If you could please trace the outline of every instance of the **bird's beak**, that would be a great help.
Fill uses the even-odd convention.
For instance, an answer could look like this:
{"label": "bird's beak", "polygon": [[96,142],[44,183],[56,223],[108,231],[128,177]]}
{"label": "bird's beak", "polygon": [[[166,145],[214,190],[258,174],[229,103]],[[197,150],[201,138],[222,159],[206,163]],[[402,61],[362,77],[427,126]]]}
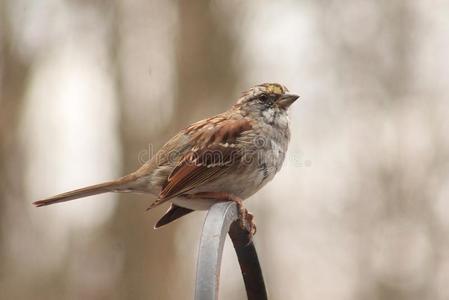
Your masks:
{"label": "bird's beak", "polygon": [[282,108],[286,109],[294,102],[299,98],[299,96],[294,94],[285,94],[281,96],[276,100],[277,105]]}

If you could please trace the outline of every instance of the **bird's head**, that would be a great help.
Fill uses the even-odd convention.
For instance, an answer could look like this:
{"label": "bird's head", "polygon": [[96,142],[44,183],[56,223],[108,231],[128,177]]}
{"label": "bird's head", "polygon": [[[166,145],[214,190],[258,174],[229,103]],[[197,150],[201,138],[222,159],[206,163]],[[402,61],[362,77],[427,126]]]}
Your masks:
{"label": "bird's head", "polygon": [[255,86],[244,92],[241,98],[237,101],[237,105],[253,105],[255,104],[265,108],[276,107],[287,110],[289,106],[299,98],[299,96],[294,94],[290,94],[287,88],[281,84],[275,83],[264,83]]}
{"label": "bird's head", "polygon": [[272,123],[277,116],[286,114],[287,110],[293,102],[294,102],[300,97],[294,94],[290,94],[286,87],[277,83],[264,83],[255,86],[244,92],[241,98],[240,97],[235,106],[244,111],[252,115],[260,115],[270,123]]}

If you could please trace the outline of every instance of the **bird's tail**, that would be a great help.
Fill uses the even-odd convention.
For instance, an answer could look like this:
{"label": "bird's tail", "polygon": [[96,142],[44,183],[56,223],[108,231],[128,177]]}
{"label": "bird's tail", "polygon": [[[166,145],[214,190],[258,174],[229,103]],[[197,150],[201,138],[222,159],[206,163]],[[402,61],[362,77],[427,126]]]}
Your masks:
{"label": "bird's tail", "polygon": [[115,192],[128,191],[124,186],[131,181],[130,178],[125,177],[118,180],[110,181],[86,187],[78,189],[64,193],[45,199],[34,202],[32,203],[37,207],[45,206],[57,203],[64,202],[77,199],[108,192]]}

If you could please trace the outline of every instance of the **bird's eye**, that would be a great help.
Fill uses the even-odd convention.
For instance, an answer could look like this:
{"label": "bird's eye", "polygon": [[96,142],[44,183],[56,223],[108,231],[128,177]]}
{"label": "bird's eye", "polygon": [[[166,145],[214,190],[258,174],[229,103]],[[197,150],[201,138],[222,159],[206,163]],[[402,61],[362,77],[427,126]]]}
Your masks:
{"label": "bird's eye", "polygon": [[268,100],[268,96],[269,95],[263,94],[259,96],[260,101],[265,102]]}

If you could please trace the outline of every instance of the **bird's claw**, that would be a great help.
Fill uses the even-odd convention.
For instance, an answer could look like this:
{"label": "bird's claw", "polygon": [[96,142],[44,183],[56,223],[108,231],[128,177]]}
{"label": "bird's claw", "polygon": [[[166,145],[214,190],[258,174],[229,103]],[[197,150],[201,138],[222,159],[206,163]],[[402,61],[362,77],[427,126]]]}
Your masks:
{"label": "bird's claw", "polygon": [[254,215],[249,212],[248,211],[248,210],[241,205],[238,205],[239,219],[239,224],[241,228],[249,233],[249,241],[251,242],[254,235],[256,234],[257,230],[254,220]]}

